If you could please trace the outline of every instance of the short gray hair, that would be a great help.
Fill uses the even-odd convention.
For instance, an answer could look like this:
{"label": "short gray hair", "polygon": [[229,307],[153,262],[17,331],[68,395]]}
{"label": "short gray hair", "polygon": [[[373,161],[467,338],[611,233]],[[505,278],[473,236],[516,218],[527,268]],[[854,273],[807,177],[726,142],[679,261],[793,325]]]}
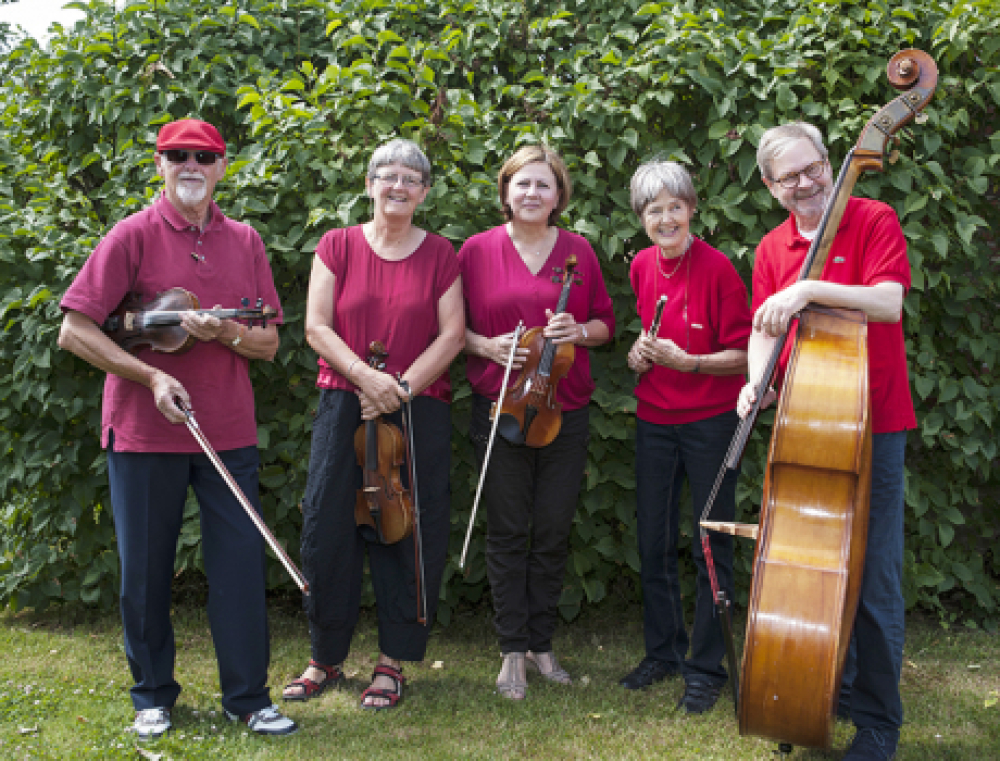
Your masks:
{"label": "short gray hair", "polygon": [[796,121],[768,129],[762,135],[757,152],[757,163],[763,177],[769,180],[774,181],[771,170],[775,159],[787,149],[789,145],[800,140],[807,139],[811,142],[824,160],[828,158],[828,152],[823,142],[822,134],[818,128],[813,125],[803,121]]}
{"label": "short gray hair", "polygon": [[664,190],[674,197],[682,200],[693,209],[697,206],[697,196],[691,176],[685,168],[677,162],[658,159],[654,159],[641,165],[633,175],[630,185],[630,198],[633,211],[641,218],[647,206]]}
{"label": "short gray hair", "polygon": [[430,185],[431,167],[429,160],[417,144],[409,140],[398,138],[383,144],[376,149],[370,160],[367,175],[370,180],[375,180],[379,167],[395,164],[400,164],[407,168],[420,173],[424,186]]}

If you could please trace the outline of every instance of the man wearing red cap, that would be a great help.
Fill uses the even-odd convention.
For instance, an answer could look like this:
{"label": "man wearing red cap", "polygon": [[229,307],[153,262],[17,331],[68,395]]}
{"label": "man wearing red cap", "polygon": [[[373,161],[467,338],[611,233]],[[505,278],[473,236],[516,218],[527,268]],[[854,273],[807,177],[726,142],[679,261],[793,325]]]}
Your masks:
{"label": "man wearing red cap", "polygon": [[[193,488],[200,508],[204,565],[209,582],[208,614],[217,657],[225,714],[263,735],[288,735],[298,727],[272,704],[266,684],[269,659],[263,539],[185,426],[178,399],[198,413],[198,424],[244,492],[259,511],[257,433],[248,359],[272,360],[278,348],[281,309],[261,237],[250,227],[227,218],[212,200],[215,185],[226,172],[225,143],[215,126],[186,118],[166,125],[159,132],[154,160],[165,189],[150,207],[119,222],[96,247],[60,303],[65,314],[58,344],[107,373],[102,406],[102,446],[107,449],[110,490],[122,574],[121,605],[127,658],[135,680],[131,693],[137,713],[133,729],[141,740],[158,738],[171,729],[170,712],[181,690],[173,675],[175,649],[169,609],[176,548],[189,486]],[[236,307],[244,297],[279,310],[272,323],[252,328],[207,314],[184,313],[181,325],[197,342],[184,354],[165,354],[142,349],[134,357],[109,338],[100,327],[130,292],[148,299],[172,287],[184,287],[206,304]]]}

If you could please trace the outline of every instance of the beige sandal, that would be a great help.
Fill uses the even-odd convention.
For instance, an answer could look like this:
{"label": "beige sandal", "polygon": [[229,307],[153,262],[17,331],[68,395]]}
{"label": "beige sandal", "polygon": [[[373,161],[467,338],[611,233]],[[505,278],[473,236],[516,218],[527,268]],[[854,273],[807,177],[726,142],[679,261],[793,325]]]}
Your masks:
{"label": "beige sandal", "polygon": [[527,685],[525,671],[525,654],[520,652],[512,652],[504,654],[502,667],[496,681],[497,693],[503,697],[514,700],[522,700],[526,699]]}
{"label": "beige sandal", "polygon": [[542,676],[548,680],[559,684],[568,685],[572,684],[572,679],[569,673],[561,667],[552,651],[537,653],[529,651],[525,655],[527,664],[533,666]]}

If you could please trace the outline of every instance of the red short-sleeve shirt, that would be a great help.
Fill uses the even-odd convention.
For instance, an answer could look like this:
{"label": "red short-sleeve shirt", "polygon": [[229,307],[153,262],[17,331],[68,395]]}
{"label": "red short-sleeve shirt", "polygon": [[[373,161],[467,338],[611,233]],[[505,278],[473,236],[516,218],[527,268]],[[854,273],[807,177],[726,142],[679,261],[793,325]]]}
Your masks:
{"label": "red short-sleeve shirt", "polygon": [[[261,238],[250,226],[228,219],[213,202],[208,224],[203,231],[189,223],[162,194],[150,207],[119,222],[97,246],[60,302],[62,309],[80,312],[100,324],[119,306],[129,292],[140,292],[146,301],[169,288],[182,287],[196,295],[202,308],[239,308],[244,297],[254,304],[259,297],[280,314],[273,322],[281,323],[281,307]],[[140,350],[138,358],[176,378],[187,389],[201,429],[217,451],[257,445],[253,392],[248,374],[248,360],[220,342],[197,342],[190,351],[179,355]],[[109,432],[113,430],[115,451],[181,453],[202,451],[184,424],[172,424],[157,410],[152,393],[144,385],[109,374],[105,382],[102,407],[102,446],[107,447]]]}
{"label": "red short-sleeve shirt", "polygon": [[[881,282],[898,282],[908,291],[911,283],[911,274],[904,237],[896,214],[889,205],[870,199],[850,198],[822,274],[822,280],[847,285],[873,286]],[[868,322],[869,383],[874,433],[894,432],[914,428],[916,421],[909,385],[905,345],[901,321],[894,323]],[[798,233],[792,216],[763,238],[757,249],[754,268],[752,308],[755,312],[769,296],[788,287],[796,281],[811,243]],[[782,358],[779,372],[783,375],[793,343],[790,339]]]}
{"label": "red short-sleeve shirt", "polygon": [[[639,252],[632,261],[630,278],[644,330],[648,330],[652,322],[656,303],[662,294],[668,297],[657,337],[669,339],[690,354],[701,355],[712,354],[730,349],[746,349],[751,329],[751,319],[745,285],[728,258],[721,252],[696,237],[683,262],[676,264],[672,261],[658,264],[659,254],[655,246]],[[733,409],[744,382],[742,375],[722,376],[688,373],[657,365],[642,375],[636,390],[638,417],[647,422],[663,424],[681,424],[705,419]],[[670,271],[677,265],[676,275]]]}
{"label": "red short-sleeve shirt", "polygon": [[[576,272],[581,282],[571,288],[566,310],[581,324],[597,318],[607,325],[610,335],[614,336],[615,322],[612,302],[605,285],[597,257],[589,243],[582,236],[560,229],[556,243],[544,265],[536,275],[532,275],[514,246],[505,227],[501,225],[472,237],[466,241],[458,255],[463,280],[467,325],[475,333],[490,337],[512,332],[522,319],[527,329],[547,325],[545,309],[555,310],[562,288],[561,283],[552,281],[555,268],[563,268],[569,255],[576,255],[578,263]],[[584,346],[576,346],[575,361],[569,373],[558,383],[557,398],[567,412],[587,405],[595,387],[590,371],[589,351]],[[504,367],[483,357],[468,355],[466,364],[467,375],[474,392],[495,400],[501,389]]]}
{"label": "red short-sleeve shirt", "polygon": [[[335,277],[333,329],[360,358],[366,359],[371,342],[379,340],[387,350],[385,371],[393,375],[404,373],[439,335],[438,308],[439,301],[459,276],[459,269],[453,246],[446,238],[428,233],[415,251],[405,259],[394,261],[382,259],[370,246],[360,225],[348,228],[331,230],[324,235],[317,247],[316,254]],[[352,390],[356,387],[320,358],[317,387]],[[450,403],[451,391],[449,373],[445,372],[421,393]]]}

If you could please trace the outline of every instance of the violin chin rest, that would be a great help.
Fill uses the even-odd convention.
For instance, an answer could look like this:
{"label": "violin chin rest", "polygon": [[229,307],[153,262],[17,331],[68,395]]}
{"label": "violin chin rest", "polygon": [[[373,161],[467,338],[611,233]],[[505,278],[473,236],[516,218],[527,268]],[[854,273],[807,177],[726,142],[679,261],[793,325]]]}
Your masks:
{"label": "violin chin rest", "polygon": [[519,423],[516,417],[505,413],[500,415],[499,421],[497,424],[497,433],[510,443],[516,445],[525,445],[525,437],[522,431]]}

